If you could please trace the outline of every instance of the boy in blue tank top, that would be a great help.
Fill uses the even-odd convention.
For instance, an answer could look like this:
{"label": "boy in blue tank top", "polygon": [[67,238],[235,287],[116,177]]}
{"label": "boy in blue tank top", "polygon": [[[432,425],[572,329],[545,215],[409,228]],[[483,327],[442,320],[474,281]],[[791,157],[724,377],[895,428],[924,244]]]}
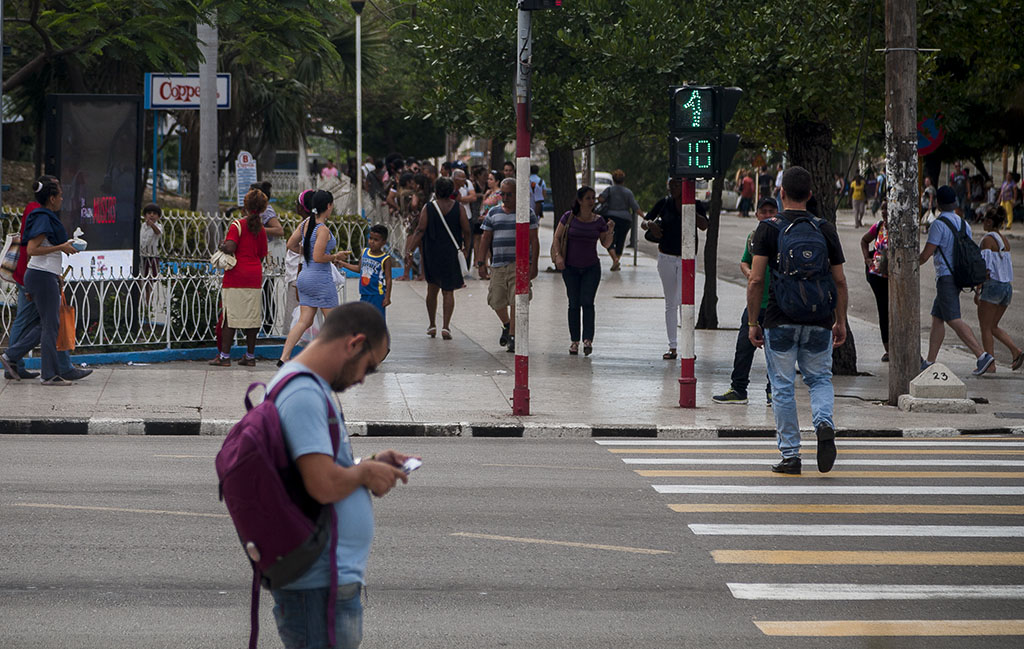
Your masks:
{"label": "boy in blue tank top", "polygon": [[385,308],[391,304],[390,298],[392,289],[392,257],[383,250],[387,241],[388,231],[386,226],[378,224],[370,228],[367,247],[363,251],[359,264],[341,262],[341,266],[361,274],[359,289],[361,301],[370,303],[378,309],[382,316],[386,317]]}

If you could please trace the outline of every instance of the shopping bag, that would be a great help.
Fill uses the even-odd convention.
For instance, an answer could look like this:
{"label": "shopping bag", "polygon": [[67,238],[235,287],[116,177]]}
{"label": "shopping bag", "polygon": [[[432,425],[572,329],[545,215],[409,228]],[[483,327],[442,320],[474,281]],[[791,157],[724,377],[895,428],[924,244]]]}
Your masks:
{"label": "shopping bag", "polygon": [[5,241],[0,257],[0,280],[15,283],[14,275],[17,265],[21,239],[20,234],[15,233],[7,235]]}
{"label": "shopping bag", "polygon": [[76,309],[66,303],[64,296],[62,291],[61,298],[61,303],[59,307],[59,327],[56,344],[57,351],[74,351],[76,342]]}
{"label": "shopping bag", "polygon": [[[307,344],[313,341],[317,336],[324,321],[321,309],[317,309],[312,325],[304,331],[300,339],[300,343]],[[300,318],[301,307],[296,307],[293,311],[291,321],[291,327],[295,327],[298,323]]]}

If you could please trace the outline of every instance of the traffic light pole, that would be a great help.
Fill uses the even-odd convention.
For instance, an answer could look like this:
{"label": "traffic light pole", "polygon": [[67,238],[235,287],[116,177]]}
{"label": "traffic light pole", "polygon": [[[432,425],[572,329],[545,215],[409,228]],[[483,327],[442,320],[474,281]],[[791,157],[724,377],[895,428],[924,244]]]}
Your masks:
{"label": "traffic light pole", "polygon": [[681,215],[681,306],[681,336],[680,340],[681,362],[679,407],[684,408],[696,408],[695,349],[695,278],[696,232],[695,181],[691,178],[682,178],[682,185],[680,211]]}
{"label": "traffic light pole", "polygon": [[529,267],[530,185],[529,176],[531,139],[530,126],[529,93],[532,49],[531,12],[520,9],[518,13],[518,35],[516,43],[516,111],[517,127],[516,150],[516,239],[515,324],[515,375],[513,395],[513,414],[519,416],[530,415],[529,368]]}

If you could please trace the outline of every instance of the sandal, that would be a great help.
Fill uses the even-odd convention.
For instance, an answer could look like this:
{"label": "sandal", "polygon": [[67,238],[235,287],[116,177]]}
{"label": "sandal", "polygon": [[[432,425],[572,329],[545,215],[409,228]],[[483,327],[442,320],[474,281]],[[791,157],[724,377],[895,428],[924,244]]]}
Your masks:
{"label": "sandal", "polygon": [[620,270],[620,263],[617,261],[611,265],[610,270],[610,271],[615,272]]}
{"label": "sandal", "polygon": [[1020,369],[1024,364],[1024,351],[1016,356],[1012,362],[1011,369],[1015,371]]}
{"label": "sandal", "polygon": [[669,351],[663,354],[663,360],[675,360],[677,357],[677,349],[670,349]]}
{"label": "sandal", "polygon": [[588,341],[583,341],[583,351],[585,356],[590,356],[593,350],[592,342]]}
{"label": "sandal", "polygon": [[449,329],[447,328],[442,328],[441,331],[442,339],[445,340],[452,340],[452,335]]}
{"label": "sandal", "polygon": [[577,342],[572,342],[569,349],[569,354],[572,355],[578,355],[579,351],[579,343]]}
{"label": "sandal", "polygon": [[427,329],[426,333],[429,337],[434,338],[435,338],[436,334],[436,326],[432,326]]}

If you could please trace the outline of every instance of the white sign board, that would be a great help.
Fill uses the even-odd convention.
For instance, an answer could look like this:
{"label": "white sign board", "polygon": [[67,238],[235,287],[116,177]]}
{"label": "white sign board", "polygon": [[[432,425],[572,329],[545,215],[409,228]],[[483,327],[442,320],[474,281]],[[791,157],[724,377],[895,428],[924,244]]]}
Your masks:
{"label": "white sign board", "polygon": [[237,199],[237,204],[240,208],[244,203],[244,198],[249,189],[250,185],[257,182],[257,165],[256,161],[250,153],[243,150],[238,155],[236,159]]}
{"label": "white sign board", "polygon": [[[200,80],[198,74],[180,74],[146,73],[144,97],[145,109],[172,110],[199,110],[199,92]],[[217,74],[216,86],[217,90],[217,106],[219,110],[231,108],[231,74]]]}

